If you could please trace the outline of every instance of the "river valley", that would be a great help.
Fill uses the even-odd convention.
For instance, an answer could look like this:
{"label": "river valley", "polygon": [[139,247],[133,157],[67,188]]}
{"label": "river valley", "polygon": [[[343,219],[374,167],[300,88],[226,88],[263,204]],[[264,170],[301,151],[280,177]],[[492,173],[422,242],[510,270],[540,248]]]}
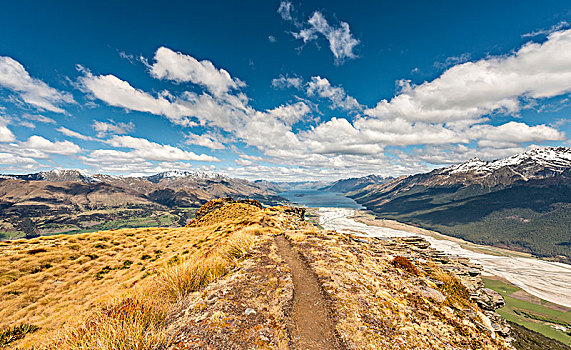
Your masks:
{"label": "river valley", "polygon": [[556,304],[571,308],[571,266],[566,264],[547,261],[501,250],[501,254],[495,248],[470,244],[460,244],[458,239],[438,234],[421,234],[413,230],[397,229],[364,223],[352,218],[361,206],[350,199],[339,194],[322,191],[298,191],[294,194],[287,193],[285,197],[289,200],[310,207],[317,208],[320,225],[327,229],[335,230],[339,232],[349,232],[368,237],[398,237],[418,235],[423,237],[437,250],[453,255],[469,258],[474,262],[483,266],[484,274],[501,277],[532,295]]}

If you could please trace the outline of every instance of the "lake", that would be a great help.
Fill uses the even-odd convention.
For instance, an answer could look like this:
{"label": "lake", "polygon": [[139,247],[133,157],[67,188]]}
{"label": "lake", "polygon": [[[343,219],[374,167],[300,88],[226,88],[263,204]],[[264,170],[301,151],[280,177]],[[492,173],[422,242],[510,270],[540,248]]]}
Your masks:
{"label": "lake", "polygon": [[363,207],[352,199],[344,196],[342,194],[333,192],[316,190],[297,190],[293,191],[290,191],[279,193],[280,196],[285,198],[291,202],[311,208],[328,207],[359,209],[365,209]]}

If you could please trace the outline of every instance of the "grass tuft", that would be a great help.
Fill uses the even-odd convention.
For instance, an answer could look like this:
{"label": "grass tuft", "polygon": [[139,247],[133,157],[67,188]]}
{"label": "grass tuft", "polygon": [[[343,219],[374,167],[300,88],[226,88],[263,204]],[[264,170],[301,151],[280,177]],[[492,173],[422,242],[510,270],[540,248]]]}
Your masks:
{"label": "grass tuft", "polygon": [[78,328],[71,328],[63,331],[46,349],[71,350],[97,349],[108,350],[160,350],[165,349],[170,345],[171,337],[166,328],[166,318],[169,304],[146,298],[127,297],[111,304],[103,305],[89,316],[84,325]]}
{"label": "grass tuft", "polygon": [[192,292],[197,291],[203,288],[209,283],[215,279],[224,275],[227,271],[227,262],[219,257],[216,256],[196,261],[185,261],[181,263],[165,267],[158,276],[157,280],[160,290],[170,297],[175,300],[179,300]]}
{"label": "grass tuft", "polygon": [[26,334],[34,332],[39,329],[37,326],[29,324],[24,323],[19,325],[0,330],[0,347],[3,347],[15,341],[23,338]]}

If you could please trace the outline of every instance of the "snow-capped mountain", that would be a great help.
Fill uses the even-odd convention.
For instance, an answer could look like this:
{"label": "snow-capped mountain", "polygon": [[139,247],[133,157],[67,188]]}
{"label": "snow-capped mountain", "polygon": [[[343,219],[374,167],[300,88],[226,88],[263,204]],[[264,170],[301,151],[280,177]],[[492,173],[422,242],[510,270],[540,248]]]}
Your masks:
{"label": "snow-capped mountain", "polygon": [[187,171],[173,170],[159,173],[151,176],[143,177],[146,179],[154,183],[158,183],[164,179],[186,178],[199,179],[218,179],[227,178],[227,176],[221,174],[208,172],[198,171],[193,172]]}
{"label": "snow-capped mountain", "polygon": [[571,148],[561,147],[547,147],[543,148],[534,148],[525,152],[501,159],[488,162],[475,158],[463,163],[442,169],[439,174],[448,175],[471,172],[475,174],[490,174],[502,168],[507,167],[516,170],[522,175],[522,179],[526,180],[528,176],[532,177],[540,173],[545,174],[549,173],[556,174],[561,173],[567,169],[571,168]]}
{"label": "snow-capped mountain", "polygon": [[97,178],[90,176],[78,170],[71,170],[67,169],[63,170],[57,169],[47,171],[43,171],[36,173],[21,175],[2,175],[2,178],[8,178],[24,180],[33,181],[45,181],[58,182],[75,181],[79,181],[87,183],[92,183],[100,181]]}
{"label": "snow-capped mountain", "polygon": [[457,184],[462,185],[478,184],[489,187],[500,185],[509,185],[515,182],[552,178],[562,174],[571,172],[571,148],[563,147],[545,147],[536,148],[505,158],[492,161],[485,161],[475,158],[463,163],[444,168],[434,170],[430,173],[414,175],[402,179],[403,182],[409,182],[414,185],[436,186],[441,185],[445,186]]}

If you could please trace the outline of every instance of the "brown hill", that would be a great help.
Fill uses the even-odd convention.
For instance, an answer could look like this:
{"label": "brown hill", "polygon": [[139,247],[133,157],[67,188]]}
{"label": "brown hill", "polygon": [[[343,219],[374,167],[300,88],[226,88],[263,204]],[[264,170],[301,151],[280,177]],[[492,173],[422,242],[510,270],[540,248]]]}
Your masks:
{"label": "brown hill", "polygon": [[163,173],[150,177],[126,177],[103,175],[89,176],[73,170],[62,170],[24,175],[11,175],[0,178],[0,240],[68,232],[73,233],[115,228],[146,226],[183,226],[194,210],[211,199],[220,197],[255,198],[270,204],[279,199],[276,195],[275,188],[266,188],[263,183],[258,184],[245,180],[201,173]]}

